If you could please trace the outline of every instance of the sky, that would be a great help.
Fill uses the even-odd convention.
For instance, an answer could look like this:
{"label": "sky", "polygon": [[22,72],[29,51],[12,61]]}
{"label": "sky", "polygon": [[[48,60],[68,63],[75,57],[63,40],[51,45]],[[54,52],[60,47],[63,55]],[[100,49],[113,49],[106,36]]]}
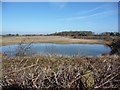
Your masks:
{"label": "sky", "polygon": [[0,36],[2,33],[2,3],[0,1]]}
{"label": "sky", "polygon": [[96,33],[109,32],[117,32],[118,30],[118,3],[116,2],[3,2],[2,5],[2,34],[6,34],[10,33],[14,34],[18,33],[19,34],[47,34],[56,32],[67,31],[92,31]]}

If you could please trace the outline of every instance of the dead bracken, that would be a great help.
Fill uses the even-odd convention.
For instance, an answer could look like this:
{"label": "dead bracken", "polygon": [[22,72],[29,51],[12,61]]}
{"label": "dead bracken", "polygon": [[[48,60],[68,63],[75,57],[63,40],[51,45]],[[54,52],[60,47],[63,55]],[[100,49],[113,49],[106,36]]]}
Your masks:
{"label": "dead bracken", "polygon": [[52,89],[50,90],[56,89],[54,90],[69,88],[73,89],[88,90],[104,88],[120,89],[120,56],[116,55],[111,55],[93,57],[89,56],[64,56],[50,55],[46,56],[40,55],[33,55],[35,56],[15,57],[10,57],[4,56],[3,59],[3,68],[2,66],[3,72],[3,76],[1,86],[2,84],[3,90],[10,90],[10,88],[18,90],[18,86],[20,90],[31,90],[38,89],[36,90],[43,89]]}

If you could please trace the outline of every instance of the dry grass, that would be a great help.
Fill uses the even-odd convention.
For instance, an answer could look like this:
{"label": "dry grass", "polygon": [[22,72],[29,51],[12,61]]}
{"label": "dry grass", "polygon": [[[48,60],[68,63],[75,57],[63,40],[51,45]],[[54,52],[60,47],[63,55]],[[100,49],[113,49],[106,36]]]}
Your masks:
{"label": "dry grass", "polygon": [[16,85],[21,87],[25,89],[26,88],[31,89],[29,90],[38,89],[46,89],[55,90],[59,88],[63,89],[67,88],[71,88],[73,89],[77,88],[81,90],[89,90],[101,88],[116,88],[116,90],[120,88],[120,56],[115,55],[109,56],[90,57],[76,56],[56,56],[52,55],[46,56],[39,55],[35,55],[30,57],[29,56],[23,57],[13,57],[9,58],[5,56],[4,58],[3,56],[3,81],[2,86],[6,87],[12,85]]}
{"label": "dry grass", "polygon": [[24,39],[29,38],[30,41],[24,43],[34,42],[32,43],[56,43],[69,44],[74,43],[72,44],[76,43],[80,43],[91,44],[100,44],[98,43],[103,44],[107,42],[100,40],[86,39],[73,39],[69,37],[54,36],[8,36],[4,37],[0,37],[2,45],[14,44],[18,44],[19,43]]}

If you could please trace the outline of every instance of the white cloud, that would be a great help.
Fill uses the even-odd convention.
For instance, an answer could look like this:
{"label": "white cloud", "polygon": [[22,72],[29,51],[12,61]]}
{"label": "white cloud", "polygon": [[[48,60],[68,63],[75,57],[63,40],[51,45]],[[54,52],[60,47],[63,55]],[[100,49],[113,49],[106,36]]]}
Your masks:
{"label": "white cloud", "polygon": [[98,6],[97,7],[87,10],[81,12],[81,11],[77,13],[78,15],[82,14],[86,14],[91,13],[98,10],[109,10],[113,8],[110,8],[114,6],[112,5],[106,4],[102,4],[104,5]]}
{"label": "white cloud", "polygon": [[108,4],[103,4],[103,5],[96,7],[95,8],[84,11],[80,11],[82,12],[76,14],[76,16],[72,17],[64,18],[60,20],[64,20],[67,21],[78,20],[82,20],[87,19],[93,17],[93,19],[96,15],[99,19],[99,15],[100,17],[104,16],[108,16],[112,14],[118,14],[117,9],[118,8],[114,9],[113,10],[113,6]]}
{"label": "white cloud", "polygon": [[68,21],[79,20],[86,19],[97,16],[99,19],[99,16],[106,16],[104,15],[108,16],[116,12],[114,11],[110,10],[112,11],[107,11],[96,13],[89,15],[80,16],[72,17],[61,19],[62,20]]}
{"label": "white cloud", "polygon": [[103,8],[103,6],[100,6],[86,11],[80,12],[78,12],[78,14],[82,14],[80,13],[84,14],[88,13],[93,12],[101,8]]}

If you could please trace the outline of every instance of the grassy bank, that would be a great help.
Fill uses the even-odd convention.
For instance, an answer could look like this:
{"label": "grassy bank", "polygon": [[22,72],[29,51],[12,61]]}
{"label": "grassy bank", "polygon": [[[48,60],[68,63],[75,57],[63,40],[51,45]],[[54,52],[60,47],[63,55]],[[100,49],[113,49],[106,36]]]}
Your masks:
{"label": "grassy bank", "polygon": [[51,55],[47,56],[37,55],[33,55],[35,56],[17,57],[8,57],[4,56],[3,59],[3,81],[2,86],[5,88],[13,88],[18,87],[23,89],[24,90],[27,88],[27,90],[39,89],[58,90],[58,88],[64,89],[66,88],[70,88],[74,89],[77,88],[81,90],[91,90],[95,89],[112,88],[118,90],[120,86],[120,56],[114,55],[108,56],[110,55],[105,56],[91,57],[85,56],[87,57],[79,56],[61,56]]}
{"label": "grassy bank", "polygon": [[38,43],[53,43],[68,44],[105,44],[109,42],[107,42],[102,40],[88,39],[75,39],[65,36],[67,37],[57,36],[3,36],[5,37],[0,37],[0,40],[2,44],[1,45],[17,44],[19,43],[24,39],[29,39],[25,42],[23,43],[31,43],[29,42]]}

